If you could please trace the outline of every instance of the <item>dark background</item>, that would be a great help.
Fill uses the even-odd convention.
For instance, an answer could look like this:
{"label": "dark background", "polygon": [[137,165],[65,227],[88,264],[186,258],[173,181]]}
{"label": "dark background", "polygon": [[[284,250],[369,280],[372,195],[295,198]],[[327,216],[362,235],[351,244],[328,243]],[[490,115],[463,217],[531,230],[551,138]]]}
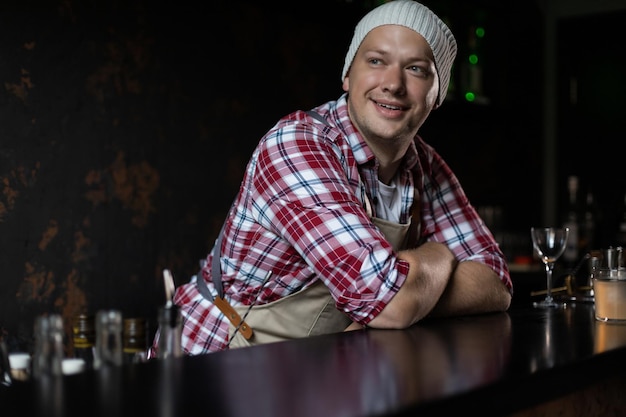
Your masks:
{"label": "dark background", "polygon": [[[157,307],[164,303],[162,269],[171,268],[177,285],[187,281],[211,247],[238,186],[248,158],[260,136],[283,115],[337,98],[342,93],[340,74],[354,25],[377,1],[334,1],[277,3],[252,1],[206,3],[206,7],[180,2],[130,0],[4,2],[0,9],[0,327],[12,350],[30,348],[34,318],[39,314],[62,313],[69,336],[72,318],[81,311],[91,314],[102,308],[120,309],[125,317],[145,317],[153,324]],[[490,221],[508,256],[529,254],[528,227],[542,221],[544,80],[544,9],[532,1],[424,1],[448,22],[460,45],[448,99],[424,125],[421,135],[443,155],[463,183],[470,200],[485,213],[499,213]],[[558,78],[559,114],[557,176],[555,183],[564,191],[567,174],[579,174],[585,186],[593,187],[604,212],[605,245],[610,240],[625,189],[618,144],[623,137],[624,81],[623,12],[576,16],[559,20]],[[471,104],[463,99],[468,73],[466,57],[477,46],[481,57],[481,99]],[[482,24],[487,33],[478,46],[472,42],[472,27]],[[578,79],[579,102],[568,101],[571,77]]]}

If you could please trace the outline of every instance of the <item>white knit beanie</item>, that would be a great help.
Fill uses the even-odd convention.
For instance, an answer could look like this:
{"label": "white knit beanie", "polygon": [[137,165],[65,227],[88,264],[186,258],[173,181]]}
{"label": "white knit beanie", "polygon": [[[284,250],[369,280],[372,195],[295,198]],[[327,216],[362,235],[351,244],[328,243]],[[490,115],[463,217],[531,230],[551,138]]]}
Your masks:
{"label": "white knit beanie", "polygon": [[346,56],[342,76],[342,82],[346,76],[358,49],[364,38],[370,31],[379,26],[391,24],[405,26],[423,36],[429,45],[433,53],[436,68],[439,78],[439,95],[436,103],[440,106],[446,95],[450,78],[451,68],[457,52],[457,43],[451,31],[440,18],[424,5],[412,0],[394,0],[383,4],[374,9],[364,16],[356,26],[353,37]]}

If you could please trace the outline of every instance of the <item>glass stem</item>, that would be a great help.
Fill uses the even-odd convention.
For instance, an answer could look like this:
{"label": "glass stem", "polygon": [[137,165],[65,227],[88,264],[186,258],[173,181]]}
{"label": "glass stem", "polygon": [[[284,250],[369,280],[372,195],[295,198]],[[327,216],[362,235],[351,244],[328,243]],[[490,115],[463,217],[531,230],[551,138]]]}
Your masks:
{"label": "glass stem", "polygon": [[545,264],[545,265],[547,281],[546,286],[547,290],[546,295],[546,301],[551,301],[553,300],[552,293],[552,276],[554,264],[553,262],[549,262]]}

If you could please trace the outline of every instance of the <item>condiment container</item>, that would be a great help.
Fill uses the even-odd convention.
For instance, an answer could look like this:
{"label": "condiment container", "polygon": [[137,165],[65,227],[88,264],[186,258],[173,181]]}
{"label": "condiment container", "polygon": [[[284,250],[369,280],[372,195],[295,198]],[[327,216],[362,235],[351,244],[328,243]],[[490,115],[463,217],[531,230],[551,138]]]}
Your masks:
{"label": "condiment container", "polygon": [[99,310],[96,315],[96,347],[94,359],[94,368],[99,369],[106,366],[120,366],[123,364],[122,331],[122,313],[117,310]]}
{"label": "condiment container", "polygon": [[11,371],[11,376],[14,381],[26,381],[30,379],[31,357],[29,353],[23,352],[14,352],[9,354],[9,360]]}
{"label": "condiment container", "polygon": [[83,360],[85,364],[85,369],[93,369],[95,352],[95,340],[96,336],[95,327],[95,317],[87,314],[80,314],[75,316],[73,322],[73,335],[72,339],[73,345],[74,358],[78,358]]}
{"label": "condiment container", "polygon": [[80,358],[64,358],[62,362],[62,369],[63,375],[71,375],[80,373],[86,370],[86,363],[84,359]]}
{"label": "condiment container", "polygon": [[36,379],[52,376],[62,376],[62,363],[64,352],[64,348],[63,339],[64,335],[63,320],[61,316],[57,314],[52,314],[48,316],[44,315],[36,317],[34,327],[35,347],[32,359],[32,376]]}
{"label": "condiment container", "polygon": [[158,314],[159,331],[157,345],[157,359],[177,358],[183,356],[181,343],[182,327],[182,321],[180,308],[175,305],[167,305],[159,309]]}
{"label": "condiment container", "polygon": [[626,269],[620,268],[614,269],[600,269],[594,272],[593,279],[592,278],[595,301],[595,318],[600,321],[615,323],[622,323],[626,324]]}

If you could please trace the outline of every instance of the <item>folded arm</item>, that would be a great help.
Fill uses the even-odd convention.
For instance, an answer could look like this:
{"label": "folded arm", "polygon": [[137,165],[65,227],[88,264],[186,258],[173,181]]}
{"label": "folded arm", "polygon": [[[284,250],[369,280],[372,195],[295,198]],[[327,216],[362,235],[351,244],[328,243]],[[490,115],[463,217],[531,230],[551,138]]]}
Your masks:
{"label": "folded arm", "polygon": [[372,320],[368,325],[372,327],[383,328],[405,328],[422,319],[434,308],[437,302],[444,292],[457,263],[455,257],[445,245],[433,242],[428,242],[416,248],[399,252],[398,257],[409,263],[409,272],[404,284],[379,315]]}
{"label": "folded arm", "polygon": [[442,243],[428,242],[415,249],[401,251],[397,256],[409,263],[409,273],[402,287],[381,313],[370,322],[367,326],[379,328],[405,328],[428,316],[449,316],[504,311],[509,307],[512,295],[493,270],[482,263],[471,261],[457,262],[451,251]]}
{"label": "folded arm", "polygon": [[444,292],[431,312],[430,316],[446,316],[463,315],[505,311],[509,308],[511,301],[511,294],[509,290],[502,282],[497,274],[489,267],[479,262],[465,261],[458,264]]}

